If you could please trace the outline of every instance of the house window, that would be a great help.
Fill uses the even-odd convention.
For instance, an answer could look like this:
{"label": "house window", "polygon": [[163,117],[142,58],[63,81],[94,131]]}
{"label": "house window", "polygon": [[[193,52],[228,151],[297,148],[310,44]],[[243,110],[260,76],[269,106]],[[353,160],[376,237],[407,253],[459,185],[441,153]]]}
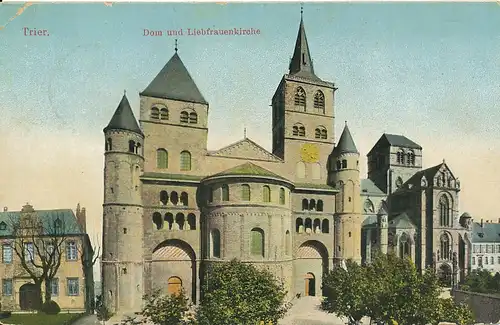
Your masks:
{"label": "house window", "polygon": [[12,246],[8,244],[4,244],[3,246],[2,244],[2,259],[3,263],[8,264],[12,263],[12,262],[13,257]]}
{"label": "house window", "polygon": [[263,202],[267,202],[265,203],[271,202],[271,192],[270,187],[266,185],[266,186],[263,187]]}
{"label": "house window", "polygon": [[250,190],[250,186],[248,184],[244,184],[242,185],[241,186],[241,199],[244,201],[250,201],[251,195]]}
{"label": "house window", "polygon": [[183,171],[190,171],[191,169],[191,156],[190,152],[186,151],[182,151],[180,155],[180,170]]}
{"label": "house window", "polygon": [[34,253],[34,248],[33,243],[25,243],[24,249],[25,261],[28,262],[32,262],[34,259],[35,258]]}
{"label": "house window", "polygon": [[77,249],[76,242],[72,241],[68,242],[67,241],[66,252],[66,259],[72,261],[77,260]]}
{"label": "house window", "polygon": [[57,278],[53,278],[51,281],[51,295],[54,296],[58,296],[59,294],[59,279]]}
{"label": "house window", "polygon": [[68,278],[67,281],[67,295],[70,296],[78,296],[79,294],[79,279],[77,278]]}
{"label": "house window", "polygon": [[280,204],[283,205],[285,204],[285,190],[284,188],[280,188],[279,196]]}
{"label": "house window", "polygon": [[[475,265],[475,257],[472,257],[472,261],[471,264],[474,265]],[[499,256],[499,260],[500,262],[500,258]]]}
{"label": "house window", "polygon": [[13,293],[13,284],[12,279],[3,279],[2,282],[2,295],[5,296],[11,296]]}
{"label": "house window", "polygon": [[157,168],[161,169],[165,169],[168,168],[168,154],[167,150],[163,149],[158,149],[157,152]]}
{"label": "house window", "polygon": [[258,228],[255,228],[251,230],[251,254],[264,257],[264,233],[262,229]]}

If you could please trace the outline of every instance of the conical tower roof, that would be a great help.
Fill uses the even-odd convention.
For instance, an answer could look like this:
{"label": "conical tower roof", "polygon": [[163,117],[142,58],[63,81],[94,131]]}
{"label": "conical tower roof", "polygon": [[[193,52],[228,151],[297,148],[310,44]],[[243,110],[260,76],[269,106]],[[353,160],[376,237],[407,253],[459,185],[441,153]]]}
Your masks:
{"label": "conical tower roof", "polygon": [[337,144],[334,148],[331,154],[337,156],[343,153],[354,153],[359,154],[359,152],[356,147],[355,143],[348,127],[346,122],[346,124],[339,140]]}
{"label": "conical tower roof", "polygon": [[108,125],[104,129],[103,131],[106,132],[109,130],[125,130],[137,133],[143,136],[143,133],[138,124],[126,95],[124,94],[117,108]]}

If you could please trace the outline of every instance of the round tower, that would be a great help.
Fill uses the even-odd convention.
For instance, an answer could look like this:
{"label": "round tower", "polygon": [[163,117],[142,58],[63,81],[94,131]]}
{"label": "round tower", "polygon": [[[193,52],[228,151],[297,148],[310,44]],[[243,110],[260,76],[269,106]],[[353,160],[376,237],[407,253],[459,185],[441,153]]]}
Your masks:
{"label": "round tower", "polygon": [[143,170],[144,163],[143,152],[144,135],[138,125],[126,96],[124,95],[107,127],[103,129],[105,136],[104,200],[103,209],[103,248],[101,261],[102,279],[102,295],[104,304],[110,311],[119,316],[141,310],[142,304],[143,286],[143,210],[140,176]]}
{"label": "round tower", "polygon": [[335,187],[340,192],[336,194],[335,203],[334,230],[335,231],[334,244],[334,262],[337,263],[344,259],[351,259],[359,263],[361,262],[361,227],[362,223],[360,185],[359,160],[359,154],[346,122],[345,127],[339,140],[329,157],[328,168],[328,184]]}

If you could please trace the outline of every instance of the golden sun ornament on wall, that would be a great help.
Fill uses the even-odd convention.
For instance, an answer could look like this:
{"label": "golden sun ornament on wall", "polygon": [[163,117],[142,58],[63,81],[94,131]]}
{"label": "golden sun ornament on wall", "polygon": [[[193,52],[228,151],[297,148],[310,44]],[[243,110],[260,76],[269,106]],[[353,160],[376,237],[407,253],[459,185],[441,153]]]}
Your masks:
{"label": "golden sun ornament on wall", "polygon": [[317,145],[315,144],[310,143],[306,143],[301,146],[300,154],[303,161],[307,163],[314,163],[318,161],[319,159],[319,149]]}

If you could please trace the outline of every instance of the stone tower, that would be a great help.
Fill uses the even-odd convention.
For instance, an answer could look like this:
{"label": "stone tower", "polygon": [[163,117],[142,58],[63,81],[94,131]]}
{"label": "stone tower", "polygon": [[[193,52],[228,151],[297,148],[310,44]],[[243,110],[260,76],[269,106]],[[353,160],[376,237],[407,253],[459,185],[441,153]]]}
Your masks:
{"label": "stone tower", "polygon": [[347,122],[338,143],[333,150],[329,158],[328,171],[328,184],[335,187],[340,191],[336,196],[334,222],[335,235],[334,240],[334,262],[336,263],[344,259],[351,259],[358,263],[361,263],[361,226],[362,222],[360,186],[359,159],[359,154],[348,127]]}
{"label": "stone tower", "polygon": [[383,208],[385,207],[381,206],[377,214],[377,219],[379,234],[378,239],[380,252],[384,254],[387,254],[388,250],[388,218],[387,211]]}
{"label": "stone tower", "polygon": [[333,148],[334,140],[334,94],[336,89],[333,83],[324,81],[317,76],[314,69],[302,17],[301,18],[293,55],[290,61],[288,74],[284,75],[272,99],[273,154],[283,159],[286,165],[284,169],[289,172],[289,179],[302,183],[319,183],[324,184],[327,177],[327,172],[325,167],[326,161],[320,161],[319,157],[327,157]]}
{"label": "stone tower", "polygon": [[138,125],[128,100],[124,95],[107,127],[103,129],[105,136],[104,201],[103,208],[103,236],[102,271],[102,294],[105,305],[117,316],[139,311],[142,305],[143,283],[143,208],[140,176],[143,170],[144,162],[143,153],[144,135]]}

